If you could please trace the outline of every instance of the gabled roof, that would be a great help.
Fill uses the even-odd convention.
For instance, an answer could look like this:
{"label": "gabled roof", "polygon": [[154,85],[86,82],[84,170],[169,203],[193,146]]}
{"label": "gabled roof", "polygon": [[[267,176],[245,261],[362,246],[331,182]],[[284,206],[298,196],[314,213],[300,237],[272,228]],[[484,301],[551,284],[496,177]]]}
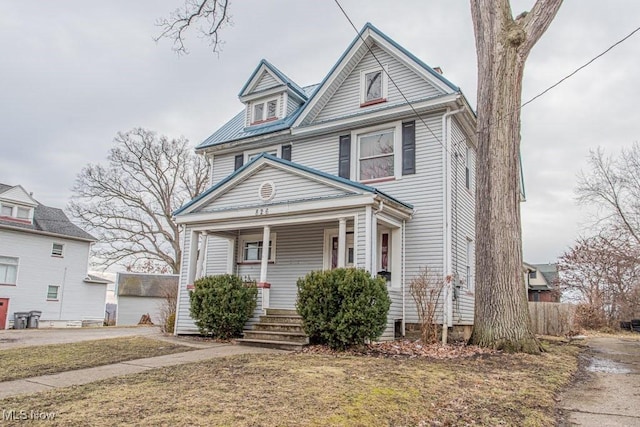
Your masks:
{"label": "gabled roof", "polygon": [[[365,25],[326,76],[320,84],[318,88],[305,104],[305,108],[293,125],[298,126],[305,122],[306,116],[314,111],[314,107],[323,101],[327,101],[333,93],[326,93],[331,86],[337,89],[349,73],[342,72],[351,64],[353,68],[368,50],[370,40],[376,41],[379,45],[391,50],[394,55],[403,59],[405,63],[413,65],[415,70],[421,70],[425,76],[445,93],[461,93],[460,88],[452,83],[443,76],[393,40],[370,23],[366,23]],[[362,54],[357,55],[358,51]]]}
{"label": "gabled roof", "polygon": [[[268,122],[254,126],[245,127],[245,109],[241,111],[223,126],[197,146],[195,149],[199,150],[233,141],[276,132],[290,128],[291,125],[303,108],[300,107],[286,118]],[[302,89],[306,95],[312,94],[318,85],[310,85]]]}
{"label": "gabled roof", "polygon": [[548,263],[546,264],[530,264],[534,267],[541,273],[549,285],[553,285],[559,278],[558,270],[556,263]]}
{"label": "gabled roof", "polygon": [[146,274],[132,273],[118,273],[116,286],[118,296],[152,297],[161,298],[166,297],[167,294],[178,288],[179,276],[175,275]]}
{"label": "gabled roof", "polygon": [[30,206],[35,207],[39,203],[20,185],[12,186],[4,184],[0,184],[0,200],[4,200],[11,201],[16,203]]}
{"label": "gabled roof", "polygon": [[[37,204],[34,209],[33,223],[18,221],[0,219],[0,228],[44,234],[56,235],[61,237],[89,241],[96,241],[97,239],[71,222],[61,209],[46,206],[35,201]],[[16,188],[5,184],[0,184],[0,190],[10,188]]]}
{"label": "gabled roof", "polygon": [[333,175],[286,160],[274,156],[267,153],[262,153],[225,178],[205,191],[177,210],[173,212],[173,216],[189,213],[190,208],[195,208],[199,203],[218,190],[240,176],[246,174],[264,159],[269,162],[316,176],[325,180],[328,180],[337,184],[373,194],[378,195],[392,202],[402,206],[408,209],[413,209],[413,205],[399,200],[373,187]]}
{"label": "gabled roof", "polygon": [[270,72],[275,78],[298,94],[304,100],[306,100],[308,95],[303,88],[298,85],[291,79],[265,59],[262,59],[241,90],[239,94],[240,97],[249,94],[257,82],[257,78],[261,76],[264,71]]}

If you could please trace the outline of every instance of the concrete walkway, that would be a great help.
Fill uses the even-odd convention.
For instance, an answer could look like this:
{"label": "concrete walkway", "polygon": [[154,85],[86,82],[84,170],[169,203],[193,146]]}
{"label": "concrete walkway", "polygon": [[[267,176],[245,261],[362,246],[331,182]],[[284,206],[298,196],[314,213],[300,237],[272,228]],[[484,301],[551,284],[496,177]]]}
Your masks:
{"label": "concrete walkway", "polygon": [[602,427],[633,426],[640,426],[640,341],[636,338],[604,337],[597,337],[588,339],[587,365],[583,376],[562,398],[560,406],[564,416],[564,426]]}
{"label": "concrete walkway", "polygon": [[[85,384],[109,378],[146,371],[167,366],[171,366],[207,360],[214,358],[242,354],[269,353],[273,354],[286,353],[285,351],[259,348],[228,344],[190,344],[194,346],[206,346],[207,348],[180,353],[134,360],[108,365],[17,380],[4,382],[0,382],[0,399],[21,394],[34,393],[59,388]],[[191,345],[179,339],[166,338],[166,340],[176,341],[184,345]]]}

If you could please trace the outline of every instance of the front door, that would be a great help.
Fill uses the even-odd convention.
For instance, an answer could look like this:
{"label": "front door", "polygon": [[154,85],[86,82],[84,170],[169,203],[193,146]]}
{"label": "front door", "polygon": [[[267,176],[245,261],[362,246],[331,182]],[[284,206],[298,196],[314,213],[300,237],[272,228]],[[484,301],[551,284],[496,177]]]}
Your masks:
{"label": "front door", "polygon": [[0,298],[0,330],[2,330],[6,329],[6,323],[7,315],[8,311],[9,299],[5,298]]}

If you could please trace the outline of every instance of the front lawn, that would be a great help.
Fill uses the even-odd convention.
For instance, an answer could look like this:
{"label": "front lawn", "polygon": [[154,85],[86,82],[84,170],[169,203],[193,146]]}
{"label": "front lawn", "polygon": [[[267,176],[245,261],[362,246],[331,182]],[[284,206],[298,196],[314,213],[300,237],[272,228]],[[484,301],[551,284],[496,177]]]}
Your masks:
{"label": "front lawn", "polygon": [[159,425],[308,426],[368,426],[391,425],[395,426],[494,425],[555,426],[555,397],[577,368],[578,347],[571,345],[547,344],[549,351],[541,356],[496,354],[482,354],[468,358],[446,359],[307,354],[261,355],[244,355],[160,369],[72,388],[1,400],[0,407],[6,410],[33,410],[57,413],[53,425],[115,425],[122,424]]}
{"label": "front lawn", "polygon": [[116,363],[135,359],[151,357],[193,350],[194,348],[152,339],[140,337],[125,337],[63,344],[29,347],[0,350],[0,382],[49,374]]}

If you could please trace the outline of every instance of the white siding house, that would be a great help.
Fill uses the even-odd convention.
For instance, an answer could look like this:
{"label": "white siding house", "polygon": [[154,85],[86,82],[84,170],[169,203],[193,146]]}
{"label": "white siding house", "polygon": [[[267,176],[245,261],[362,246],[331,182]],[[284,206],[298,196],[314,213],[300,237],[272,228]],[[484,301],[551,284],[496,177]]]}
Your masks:
{"label": "white siding house", "polygon": [[175,212],[176,221],[184,227],[184,236],[176,330],[178,334],[198,333],[189,313],[189,289],[194,280],[203,275],[232,273],[255,278],[261,290],[257,315],[267,308],[295,309],[296,279],[313,270],[352,266],[374,273],[389,272],[388,288],[392,301],[384,340],[404,332],[404,325],[419,320],[407,286],[424,266],[437,273],[445,284],[445,293],[440,302],[438,322],[451,326],[472,324],[474,307],[475,195],[475,116],[460,89],[368,23],[320,84],[302,88],[267,61],[261,61],[238,96],[246,108],[199,145],[195,151],[212,159],[211,188]]}
{"label": "white siding house", "polygon": [[71,223],[62,210],[42,205],[32,198],[22,187],[0,184],[0,329],[13,327],[15,312],[41,311],[39,327],[54,327],[103,325],[107,282],[87,275],[90,246],[96,239]]}

